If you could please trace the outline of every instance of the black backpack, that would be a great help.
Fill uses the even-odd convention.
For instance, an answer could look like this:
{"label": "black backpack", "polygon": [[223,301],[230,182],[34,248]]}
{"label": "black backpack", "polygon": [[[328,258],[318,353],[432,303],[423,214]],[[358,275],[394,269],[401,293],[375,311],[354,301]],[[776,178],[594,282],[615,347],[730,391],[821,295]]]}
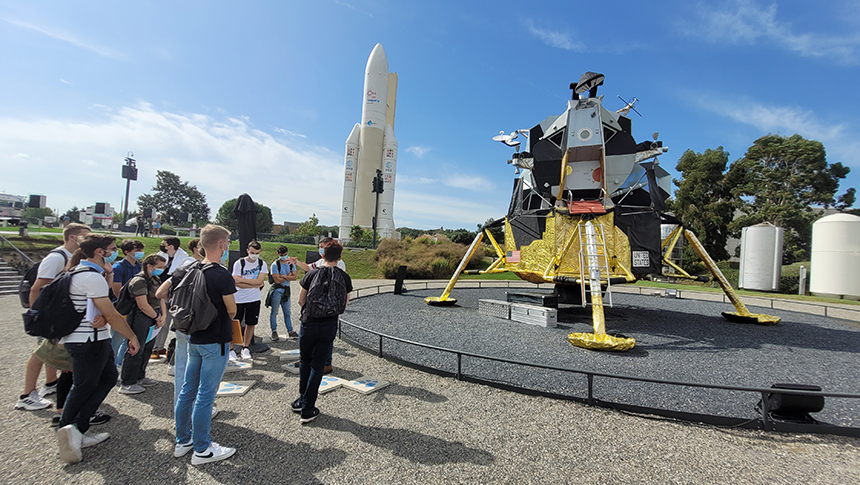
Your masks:
{"label": "black backpack", "polygon": [[115,302],[114,301],[114,306],[119,314],[125,316],[129,315],[134,309],[137,306],[135,297],[131,293],[130,283],[137,276],[135,276],[123,285]]}
{"label": "black backpack", "polygon": [[174,273],[174,277],[178,276],[181,278],[179,284],[172,288],[169,300],[168,311],[172,319],[174,329],[188,335],[207,329],[217,316],[218,311],[214,304],[209,297],[204,272],[209,269],[220,265],[216,263],[210,263],[205,265],[201,262],[197,262],[192,265],[180,268]]}
{"label": "black backpack", "polygon": [[80,324],[86,311],[79,312],[75,307],[70,295],[70,284],[73,276],[84,272],[99,272],[95,269],[87,266],[79,266],[71,271],[61,273],[50,283],[42,288],[38,297],[31,308],[26,311],[23,316],[25,331],[28,335],[50,339],[57,339],[71,334]]}
{"label": "black backpack", "polygon": [[[36,280],[38,275],[38,271],[41,261],[39,261],[32,266],[25,274],[19,286],[19,296],[21,304],[23,308],[30,308],[29,297],[30,291]],[[68,262],[68,257],[63,249],[54,249],[47,254],[56,253],[61,254],[64,260],[64,267]]]}
{"label": "black backpack", "polygon": [[345,274],[341,268],[322,266],[315,275],[308,290],[306,303],[302,309],[302,317],[327,318],[335,317],[343,313],[346,307],[348,294],[346,283]]}

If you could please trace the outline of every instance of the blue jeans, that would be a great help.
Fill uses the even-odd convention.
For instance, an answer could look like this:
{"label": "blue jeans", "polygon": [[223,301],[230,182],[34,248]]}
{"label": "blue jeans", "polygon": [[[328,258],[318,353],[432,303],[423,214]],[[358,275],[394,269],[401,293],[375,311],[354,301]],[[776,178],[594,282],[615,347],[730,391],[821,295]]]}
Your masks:
{"label": "blue jeans", "polygon": [[188,352],[189,336],[177,331],[176,333],[176,345],[174,353],[174,407],[179,399],[180,392],[183,384],[188,360]]}
{"label": "blue jeans", "polygon": [[122,366],[123,361],[128,349],[127,344],[128,343],[127,339],[118,332],[112,329],[111,330],[111,345],[115,358],[115,364],[117,367]]}
{"label": "blue jeans", "polygon": [[90,428],[90,419],[95,412],[116,384],[118,375],[110,342],[106,340],[83,343],[65,343],[64,347],[72,357],[73,373],[73,384],[64,405],[59,427],[74,423],[82,434]]}
{"label": "blue jeans", "polygon": [[291,302],[289,297],[282,299],[286,289],[280,288],[275,290],[272,294],[270,318],[270,325],[272,332],[277,332],[277,323],[278,308],[280,307],[283,311],[285,323],[288,332],[293,332],[293,327],[291,321]]}
{"label": "blue jeans", "polygon": [[330,354],[337,331],[337,323],[333,324],[315,325],[310,326],[303,324],[301,328],[301,335],[299,339],[300,355],[300,399],[302,403],[302,417],[309,417],[314,409],[317,398],[326,358]]}
{"label": "blue jeans", "polygon": [[212,405],[227,363],[229,352],[229,343],[221,344],[198,344],[188,343],[188,359],[181,391],[175,406],[176,434],[176,443],[185,444],[193,441],[194,452],[203,453],[211,443],[210,433]]}

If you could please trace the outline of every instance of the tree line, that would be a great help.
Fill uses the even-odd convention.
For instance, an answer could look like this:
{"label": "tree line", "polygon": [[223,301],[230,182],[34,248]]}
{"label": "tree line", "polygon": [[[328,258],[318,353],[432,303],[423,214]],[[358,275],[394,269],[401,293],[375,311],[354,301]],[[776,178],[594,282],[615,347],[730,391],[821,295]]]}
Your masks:
{"label": "tree line", "polygon": [[717,261],[730,258],[725,246],[729,237],[739,237],[743,227],[767,222],[784,229],[783,264],[789,264],[810,259],[812,223],[821,216],[820,209],[832,208],[841,211],[856,212],[847,210],[855,203],[856,190],[852,187],[836,198],[840,180],[844,179],[851,170],[839,162],[827,163],[825,147],[821,142],[804,138],[796,134],[790,137],[768,134],[756,140],[743,156],[729,165],[729,153],[720,147],[700,153],[688,150],[679,159],[676,168],[681,178],[672,180],[677,188],[670,208],[687,228],[696,233],[711,256]]}

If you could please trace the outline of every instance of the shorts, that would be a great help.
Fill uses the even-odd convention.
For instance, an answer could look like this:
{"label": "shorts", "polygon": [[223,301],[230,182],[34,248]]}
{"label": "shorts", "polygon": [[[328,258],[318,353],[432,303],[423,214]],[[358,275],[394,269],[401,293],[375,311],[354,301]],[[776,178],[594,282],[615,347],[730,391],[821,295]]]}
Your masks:
{"label": "shorts", "polygon": [[260,311],[261,301],[257,299],[257,301],[245,303],[237,303],[237,310],[235,319],[241,321],[239,322],[246,326],[253,326],[257,325]]}

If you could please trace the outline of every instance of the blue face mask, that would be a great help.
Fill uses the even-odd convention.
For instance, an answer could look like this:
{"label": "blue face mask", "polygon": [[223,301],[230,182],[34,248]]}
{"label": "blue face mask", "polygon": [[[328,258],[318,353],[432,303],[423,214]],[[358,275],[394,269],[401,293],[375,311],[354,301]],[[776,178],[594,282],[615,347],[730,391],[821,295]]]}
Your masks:
{"label": "blue face mask", "polygon": [[143,259],[145,255],[143,251],[138,251],[133,254],[135,261],[139,261]]}
{"label": "blue face mask", "polygon": [[289,257],[288,255],[283,255],[285,256],[279,256],[279,259],[282,261],[287,261]]}
{"label": "blue face mask", "polygon": [[114,262],[113,261],[117,258],[118,252],[116,249],[108,256],[104,256],[104,261],[109,264]]}
{"label": "blue face mask", "polygon": [[228,251],[224,251],[224,252],[221,257],[220,261],[223,265],[224,264],[228,261],[229,253]]}
{"label": "blue face mask", "polygon": [[324,248],[319,248],[319,254],[322,256],[324,256]]}
{"label": "blue face mask", "polygon": [[151,275],[156,277],[161,275],[163,273],[164,269],[162,268],[156,268],[151,271]]}

